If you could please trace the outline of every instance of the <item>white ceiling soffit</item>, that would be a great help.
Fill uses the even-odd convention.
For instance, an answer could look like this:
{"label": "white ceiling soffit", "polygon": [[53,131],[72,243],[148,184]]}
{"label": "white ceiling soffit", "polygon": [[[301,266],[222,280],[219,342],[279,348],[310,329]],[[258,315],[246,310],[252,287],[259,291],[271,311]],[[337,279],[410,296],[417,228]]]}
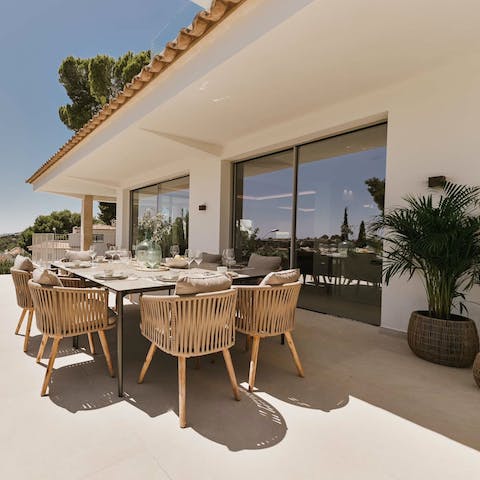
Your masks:
{"label": "white ceiling soffit", "polygon": [[193,3],[194,3],[205,9],[207,9],[209,8],[211,4],[211,0],[191,0],[192,2]]}

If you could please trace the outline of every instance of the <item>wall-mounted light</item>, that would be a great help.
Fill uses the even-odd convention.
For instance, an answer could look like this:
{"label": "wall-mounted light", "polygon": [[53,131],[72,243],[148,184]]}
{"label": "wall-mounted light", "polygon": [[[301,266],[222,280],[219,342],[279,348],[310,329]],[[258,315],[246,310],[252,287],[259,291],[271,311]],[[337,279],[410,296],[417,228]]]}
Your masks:
{"label": "wall-mounted light", "polygon": [[446,182],[446,177],[442,175],[443,176],[433,176],[428,178],[428,186],[429,188],[433,188],[444,187]]}

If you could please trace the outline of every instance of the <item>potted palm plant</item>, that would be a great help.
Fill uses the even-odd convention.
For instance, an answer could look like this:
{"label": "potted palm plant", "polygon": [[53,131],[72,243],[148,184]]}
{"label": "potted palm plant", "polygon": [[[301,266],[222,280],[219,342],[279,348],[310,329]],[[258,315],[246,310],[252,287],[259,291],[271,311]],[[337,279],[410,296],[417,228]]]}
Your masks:
{"label": "potted palm plant", "polygon": [[432,194],[417,197],[411,196],[405,198],[407,205],[386,213],[375,222],[374,229],[382,234],[385,244],[383,275],[387,285],[393,276],[407,275],[409,279],[420,274],[426,293],[428,309],[424,311],[416,311],[411,314],[408,329],[408,345],[417,356],[435,363],[456,367],[467,367],[471,365],[479,348],[478,334],[474,321],[462,315],[466,311],[465,293],[471,289],[478,277],[480,262],[480,218],[478,212],[480,201],[480,188],[455,184],[447,182],[439,198],[435,199]]}

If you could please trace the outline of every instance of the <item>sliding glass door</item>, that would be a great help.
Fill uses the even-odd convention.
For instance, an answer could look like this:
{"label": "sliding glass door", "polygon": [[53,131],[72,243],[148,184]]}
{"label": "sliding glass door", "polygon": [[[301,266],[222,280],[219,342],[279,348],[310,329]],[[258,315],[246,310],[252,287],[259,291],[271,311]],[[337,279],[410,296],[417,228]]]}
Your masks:
{"label": "sliding glass door", "polygon": [[296,263],[302,274],[303,286],[299,303],[301,307],[376,324],[380,324],[381,280],[381,244],[370,228],[372,221],[383,211],[386,150],[386,125],[379,125],[301,146],[298,150],[298,191],[309,191],[310,195],[298,196],[296,231]]}
{"label": "sliding glass door", "polygon": [[385,184],[386,142],[386,123],[302,145],[276,154],[264,156],[237,164],[235,174],[235,206],[234,225],[237,259],[246,261],[251,253],[281,256],[283,266],[297,266],[301,272],[302,288],[299,304],[303,308],[359,320],[373,324],[380,324],[381,280],[381,243],[371,230],[372,220],[383,212]]}
{"label": "sliding glass door", "polygon": [[185,176],[132,191],[131,194],[131,235],[132,247],[144,238],[139,237],[138,224],[147,212],[153,215],[162,214],[163,218],[171,224],[171,236],[170,243],[179,245],[182,253],[188,246],[189,184],[189,177]]}
{"label": "sliding glass door", "polygon": [[236,165],[235,198],[235,221],[234,228],[236,256],[237,261],[247,261],[252,253],[280,256],[284,267],[288,267],[290,263],[290,253],[292,222],[292,200],[293,174],[292,149],[286,151],[258,158],[253,161],[241,162]]}

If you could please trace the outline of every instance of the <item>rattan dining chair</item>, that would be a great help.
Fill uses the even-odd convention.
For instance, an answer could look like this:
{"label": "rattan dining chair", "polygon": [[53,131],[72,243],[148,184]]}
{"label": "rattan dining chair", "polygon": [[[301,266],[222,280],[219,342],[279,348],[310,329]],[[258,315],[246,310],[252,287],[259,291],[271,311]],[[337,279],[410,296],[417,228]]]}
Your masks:
{"label": "rattan dining chair", "polygon": [[17,305],[22,309],[20,317],[15,330],[16,336],[19,332],[26,315],[28,314],[28,316],[23,349],[26,353],[28,347],[31,327],[34,311],[33,303],[28,286],[28,282],[32,276],[31,272],[11,268],[10,270],[14,284],[16,293]]}
{"label": "rattan dining chair", "polygon": [[238,291],[236,321],[236,330],[253,338],[248,383],[250,392],[254,389],[260,341],[263,338],[284,334],[300,377],[304,377],[304,371],[293,340],[291,333],[295,326],[295,311],[301,287],[301,282],[297,282],[276,286],[235,286],[234,288]]}
{"label": "rattan dining chair", "polygon": [[235,343],[235,332],[234,321],[237,292],[231,289],[213,293],[205,293],[189,296],[142,296],[140,300],[141,314],[141,332],[151,343],[137,382],[142,383],[157,348],[178,358],[179,418],[180,427],[186,427],[186,358],[197,357],[222,351],[235,399],[240,400],[238,387],[229,349]]}
{"label": "rattan dining chair", "polygon": [[[10,271],[11,273],[15,288],[17,303],[22,310],[15,332],[16,336],[19,332],[25,317],[28,312],[28,317],[24,342],[24,351],[26,352],[28,348],[31,328],[34,312],[33,300],[28,286],[28,282],[32,277],[32,273],[25,271],[12,268]],[[60,279],[64,287],[84,287],[83,279],[71,277],[65,277],[59,276]],[[93,338],[89,332],[87,335],[91,352],[93,355],[95,352]],[[37,356],[37,363],[39,362],[41,357]]]}
{"label": "rattan dining chair", "polygon": [[109,349],[105,334],[105,331],[115,327],[117,317],[108,310],[108,291],[104,289],[91,288],[44,287],[30,280],[28,284],[31,294],[35,311],[37,326],[43,335],[39,353],[37,358],[41,358],[49,338],[53,338],[53,343],[45,376],[40,395],[45,395],[51,378],[54,362],[57,354],[60,341],[64,338],[90,333],[98,332],[101,344],[106,360],[108,371],[113,378],[114,373]]}

